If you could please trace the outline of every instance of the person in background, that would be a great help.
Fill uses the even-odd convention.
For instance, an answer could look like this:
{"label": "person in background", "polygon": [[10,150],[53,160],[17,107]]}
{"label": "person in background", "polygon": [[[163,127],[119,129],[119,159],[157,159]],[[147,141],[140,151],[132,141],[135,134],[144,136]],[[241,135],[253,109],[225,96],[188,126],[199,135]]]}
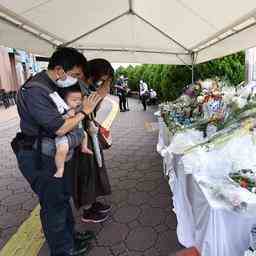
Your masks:
{"label": "person in background", "polygon": [[126,98],[127,88],[124,80],[124,76],[120,76],[119,80],[118,78],[115,86],[115,87],[117,90],[117,94],[119,98],[119,107],[121,112],[129,111],[128,110],[126,106]]}
{"label": "person in background", "polygon": [[[54,140],[56,136],[63,136],[73,130],[80,122],[91,114],[101,99],[99,94],[95,93],[83,99],[81,111],[68,119],[64,119],[60,111],[59,96],[57,92],[57,86],[60,85],[66,87],[74,85],[77,81],[77,79],[72,78],[82,71],[82,67],[86,62],[85,57],[75,49],[66,47],[56,49],[49,61],[48,70],[40,72],[25,83],[20,89],[17,96],[17,105],[20,118],[20,126],[21,132],[16,135],[11,144],[14,152],[17,158],[19,168],[23,175],[29,183],[32,189],[38,196],[41,208],[40,213],[42,228],[52,256],[72,256],[84,254],[88,249],[84,243],[84,237],[74,232],[74,220],[72,210],[69,202],[70,198],[70,182],[66,180],[67,176],[59,177],[54,177],[56,171],[56,167],[54,157],[50,157],[45,154],[41,146],[43,140],[48,138]],[[71,164],[70,160],[67,164]]]}
{"label": "person in background", "polygon": [[157,94],[155,90],[154,89],[150,89],[149,91],[150,97],[150,104],[155,105],[157,101]]}
{"label": "person in background", "polygon": [[144,111],[146,111],[147,105],[147,103],[146,103],[149,97],[149,93],[148,86],[143,80],[140,80],[139,89],[140,87],[140,97],[143,107]]}

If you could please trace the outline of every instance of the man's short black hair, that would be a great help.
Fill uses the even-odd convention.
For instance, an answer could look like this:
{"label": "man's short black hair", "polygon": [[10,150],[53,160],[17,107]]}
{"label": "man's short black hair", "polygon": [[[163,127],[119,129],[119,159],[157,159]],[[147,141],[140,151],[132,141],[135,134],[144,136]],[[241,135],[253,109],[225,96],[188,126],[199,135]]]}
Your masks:
{"label": "man's short black hair", "polygon": [[114,70],[110,62],[104,59],[98,58],[97,59],[93,59],[87,62],[87,68],[86,77],[89,78],[93,78],[93,80],[97,80],[98,79],[104,75],[108,75],[108,76],[113,78],[114,76]]}
{"label": "man's short black hair", "polygon": [[58,94],[62,97],[60,98],[66,99],[66,98],[69,93],[78,92],[82,93],[81,90],[79,82],[77,82],[77,83],[71,86],[64,88],[58,88]]}
{"label": "man's short black hair", "polygon": [[60,66],[63,67],[64,71],[68,71],[72,69],[76,66],[82,67],[86,66],[87,61],[84,55],[76,50],[76,49],[69,47],[59,47],[53,54],[49,60],[48,68],[49,70],[53,70],[56,66]]}

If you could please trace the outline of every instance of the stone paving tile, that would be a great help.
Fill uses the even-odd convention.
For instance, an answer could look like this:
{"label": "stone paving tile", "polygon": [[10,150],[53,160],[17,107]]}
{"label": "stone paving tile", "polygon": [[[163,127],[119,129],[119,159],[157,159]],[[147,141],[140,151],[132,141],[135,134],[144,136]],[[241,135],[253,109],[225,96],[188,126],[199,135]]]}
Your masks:
{"label": "stone paving tile", "polygon": [[125,244],[124,243],[120,243],[120,244],[114,246],[113,245],[111,249],[112,253],[116,256],[120,256],[119,255],[127,252],[127,249]]}
{"label": "stone paving tile", "polygon": [[113,255],[107,247],[95,247],[97,248],[92,248],[94,249],[90,251],[88,255],[89,256],[111,256]]}
{"label": "stone paving tile", "polygon": [[4,240],[8,240],[13,234],[14,233],[17,231],[18,227],[19,226],[14,226],[16,227],[5,228],[7,229],[2,230],[1,234],[1,238]]}
{"label": "stone paving tile", "polygon": [[131,222],[128,224],[128,227],[131,229],[138,228],[136,227],[140,226],[140,222],[139,224],[138,220],[136,220]]}
{"label": "stone paving tile", "polygon": [[118,179],[122,181],[119,181],[118,186],[121,189],[131,189],[136,187],[136,185],[137,181],[134,179],[133,179],[122,178]]}
{"label": "stone paving tile", "polygon": [[149,226],[154,227],[158,225],[159,225],[164,222],[165,218],[165,214],[163,210],[164,209],[158,208],[153,208],[147,205],[143,207],[142,213],[140,217],[139,222],[144,226]]}
{"label": "stone paving tile", "polygon": [[130,194],[129,195],[128,202],[133,205],[140,205],[145,203],[149,201],[150,199],[150,195],[148,193],[144,192],[135,192]]}
{"label": "stone paving tile", "polygon": [[138,183],[137,182],[136,188],[138,191],[143,192],[149,192],[154,191],[157,185],[154,181],[143,181]]}
{"label": "stone paving tile", "polygon": [[129,231],[127,226],[125,224],[117,223],[111,223],[111,225],[105,226],[102,230],[98,235],[97,240],[98,240],[98,244],[102,246],[112,246],[124,241]]}
{"label": "stone paving tile", "polygon": [[32,197],[31,193],[30,193],[25,192],[21,193],[13,195],[8,196],[2,200],[1,199],[1,204],[6,205],[9,207],[10,206],[21,205],[31,199]]}
{"label": "stone paving tile", "polygon": [[130,250],[143,252],[148,249],[154,246],[155,242],[157,238],[157,234],[153,228],[147,227],[139,227],[137,228],[132,230],[129,234],[126,240],[126,244],[128,249]]}
{"label": "stone paving tile", "polygon": [[114,203],[119,203],[123,201],[127,200],[128,196],[129,193],[125,190],[121,190],[119,191],[115,191],[110,197],[110,201]]}
{"label": "stone paving tile", "polygon": [[12,195],[14,193],[10,190],[7,190],[7,187],[6,189],[0,192],[0,204],[1,202],[1,201],[5,199],[7,197]]}
{"label": "stone paving tile", "polygon": [[22,204],[22,209],[25,210],[29,211],[37,206],[39,202],[37,198],[32,198],[26,201],[26,202]]}
{"label": "stone paving tile", "polygon": [[159,252],[156,248],[152,248],[148,250],[143,253],[143,256],[160,256]]}
{"label": "stone paving tile", "polygon": [[[25,220],[29,213],[26,211],[18,210],[20,211],[8,212],[6,213],[0,217],[0,228],[1,230],[5,230],[9,228],[16,227],[18,226]],[[2,239],[2,234],[1,237]]]}
{"label": "stone paving tile", "polygon": [[163,194],[159,194],[150,199],[149,204],[153,207],[166,208],[170,206],[171,197],[172,196]]}
{"label": "stone paving tile", "polygon": [[170,254],[170,252],[174,252],[177,251],[182,248],[179,244],[177,240],[176,232],[175,231],[169,232],[171,231],[166,231],[160,234],[159,234],[155,247],[160,253],[162,255],[166,256]]}
{"label": "stone paving tile", "polygon": [[[167,226],[165,222],[164,224],[160,224],[160,225],[154,227],[154,229],[157,231],[155,232],[162,233],[165,231],[169,230],[169,226],[168,225]],[[176,227],[175,225],[175,229],[176,231]]]}
{"label": "stone paving tile", "polygon": [[139,217],[141,211],[139,207],[131,206],[126,206],[128,207],[123,207],[117,210],[114,216],[114,218],[117,222],[122,223],[128,223],[133,221]]}
{"label": "stone paving tile", "polygon": [[167,211],[167,215],[165,221],[165,225],[169,227],[170,230],[176,230],[177,225],[177,221],[175,213],[172,211],[168,212],[170,211]]}

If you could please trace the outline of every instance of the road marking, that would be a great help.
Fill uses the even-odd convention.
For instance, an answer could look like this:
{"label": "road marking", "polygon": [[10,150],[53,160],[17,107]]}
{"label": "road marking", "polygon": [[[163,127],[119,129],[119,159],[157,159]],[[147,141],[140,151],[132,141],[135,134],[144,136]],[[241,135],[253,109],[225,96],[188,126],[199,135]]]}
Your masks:
{"label": "road marking", "polygon": [[40,210],[40,206],[38,205],[32,212],[27,220],[23,222],[23,223],[16,232],[6,244],[0,253],[1,256],[33,256],[37,255],[40,249],[44,243],[44,236],[42,232],[41,224],[39,214]]}
{"label": "road marking", "polygon": [[[40,219],[40,205],[37,205],[35,209],[31,213],[27,220],[24,221],[17,231],[8,241],[0,252],[0,256],[34,256],[38,254],[45,241],[44,234],[43,235]],[[112,103],[112,107],[111,111],[107,117],[102,124],[103,127],[109,130],[119,110],[118,104],[114,100],[107,96],[107,100]]]}

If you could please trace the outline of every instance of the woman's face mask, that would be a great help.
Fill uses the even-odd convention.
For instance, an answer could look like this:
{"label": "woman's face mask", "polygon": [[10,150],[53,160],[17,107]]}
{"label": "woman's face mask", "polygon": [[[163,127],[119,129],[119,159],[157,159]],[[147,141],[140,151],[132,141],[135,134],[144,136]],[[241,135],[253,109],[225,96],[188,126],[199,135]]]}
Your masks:
{"label": "woman's face mask", "polygon": [[73,85],[77,83],[78,79],[73,77],[66,74],[65,75],[66,78],[63,80],[59,79],[56,81],[57,85],[61,88],[65,88]]}

